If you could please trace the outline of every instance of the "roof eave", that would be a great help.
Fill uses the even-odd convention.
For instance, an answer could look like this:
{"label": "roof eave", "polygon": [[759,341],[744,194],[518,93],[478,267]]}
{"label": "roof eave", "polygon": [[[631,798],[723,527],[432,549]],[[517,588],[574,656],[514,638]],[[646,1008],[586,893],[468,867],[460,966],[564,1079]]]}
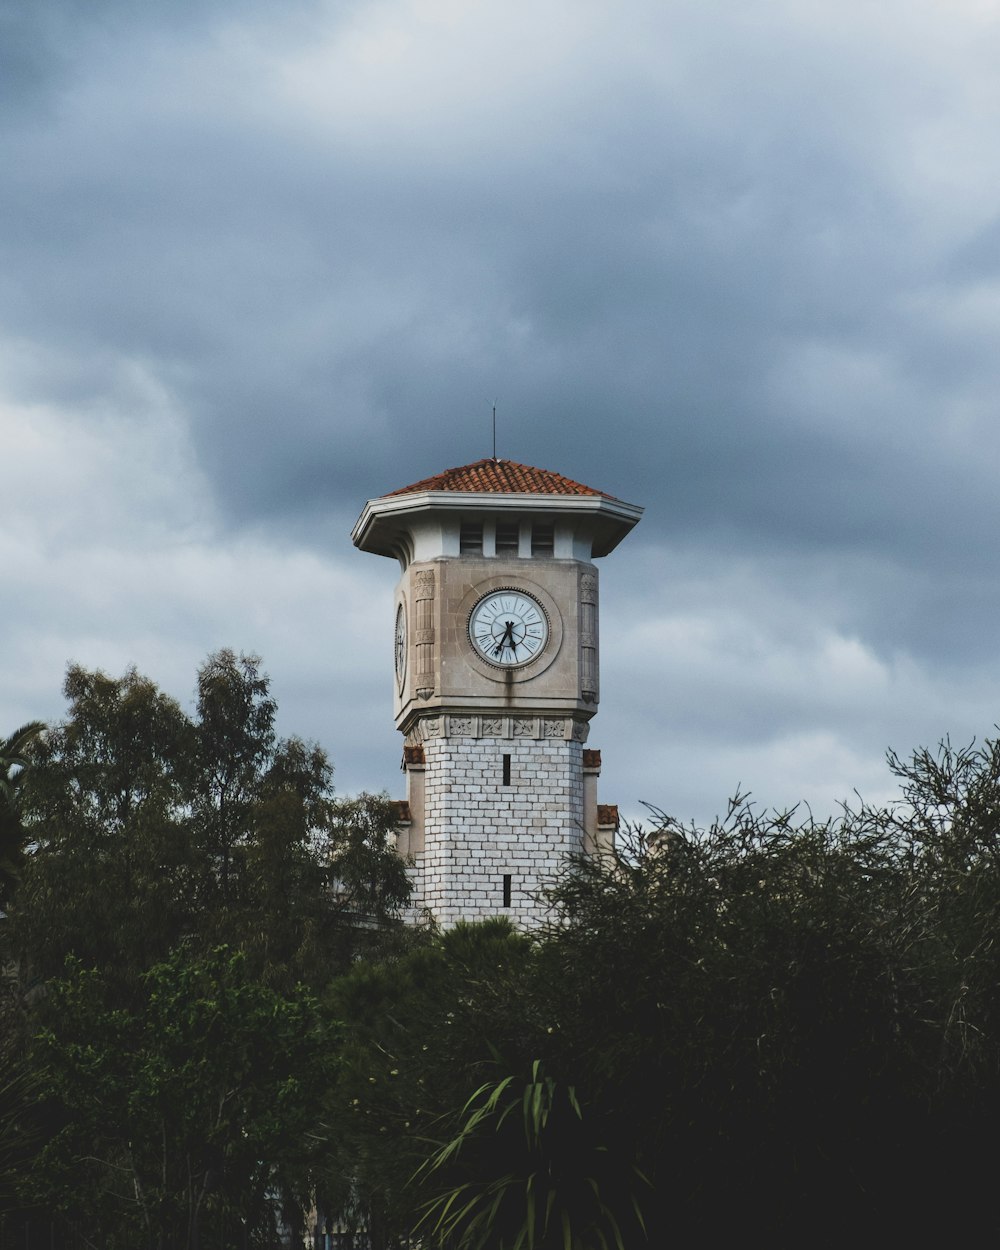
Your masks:
{"label": "roof eave", "polygon": [[594,557],[608,555],[642,517],[643,508],[605,495],[560,495],[552,494],[450,491],[421,491],[407,494],[386,496],[368,501],[352,531],[352,542],[362,550],[395,558],[398,553],[398,546],[399,522],[408,516],[436,511],[459,512],[474,510],[571,513],[591,516],[595,522]]}

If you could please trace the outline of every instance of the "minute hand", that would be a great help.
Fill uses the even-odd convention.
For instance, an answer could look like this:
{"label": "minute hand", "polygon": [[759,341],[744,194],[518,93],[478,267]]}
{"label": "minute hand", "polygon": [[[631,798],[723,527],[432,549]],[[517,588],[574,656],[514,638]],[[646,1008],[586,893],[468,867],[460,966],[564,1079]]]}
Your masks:
{"label": "minute hand", "polygon": [[516,654],[516,644],[513,634],[514,622],[508,621],[505,624],[505,630],[495,649],[495,654],[499,657],[505,647],[509,645],[512,651]]}

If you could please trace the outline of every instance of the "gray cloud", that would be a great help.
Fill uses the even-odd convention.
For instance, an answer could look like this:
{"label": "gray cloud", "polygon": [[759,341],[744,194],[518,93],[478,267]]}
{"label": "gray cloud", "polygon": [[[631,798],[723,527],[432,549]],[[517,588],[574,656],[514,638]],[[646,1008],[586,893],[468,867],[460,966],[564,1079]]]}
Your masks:
{"label": "gray cloud", "polygon": [[[998,331],[998,22],[979,6],[755,5],[636,4],[624,15],[609,5],[301,4],[281,10],[220,0],[207,6],[51,3],[0,9],[11,64],[0,131],[0,397],[20,414],[37,405],[74,426],[155,429],[169,410],[201,485],[172,506],[197,516],[198,545],[237,543],[247,533],[354,568],[345,533],[366,498],[490,452],[490,405],[498,401],[499,454],[556,469],[648,506],[645,520],[619,557],[635,618],[663,616],[658,588],[685,553],[714,580],[674,586],[698,617],[727,616],[713,645],[728,657],[736,635],[760,638],[720,693],[683,645],[665,706],[626,673],[620,693],[646,732],[727,744],[830,733],[842,747],[837,769],[947,715],[949,688],[961,725],[985,713],[965,692],[993,680],[992,630],[997,615]],[[814,698],[822,625],[884,670],[884,702],[845,707]],[[748,568],[758,591],[726,600],[736,572]],[[788,614],[814,626],[782,641]],[[906,701],[908,688],[925,690],[926,717]],[[629,728],[609,708],[601,719],[627,739]],[[380,659],[365,658],[376,691]]]}

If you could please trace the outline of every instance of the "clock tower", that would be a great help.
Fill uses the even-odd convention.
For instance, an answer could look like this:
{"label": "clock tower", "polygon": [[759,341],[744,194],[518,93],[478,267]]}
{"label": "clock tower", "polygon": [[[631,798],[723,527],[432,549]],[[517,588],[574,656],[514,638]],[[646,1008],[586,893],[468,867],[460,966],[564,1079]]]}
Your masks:
{"label": "clock tower", "polygon": [[592,560],[610,553],[639,520],[643,509],[549,471],[498,459],[487,459],[439,474],[368,502],[351,534],[356,547],[398,560],[401,571],[394,604],[395,719],[403,738],[408,800],[401,804],[398,850],[414,863],[415,902],[444,926],[503,913],[524,927],[538,924],[546,912],[540,893],[571,852],[597,852],[610,845],[617,822],[617,809],[597,805],[600,752],[585,747],[599,698],[598,571]]}

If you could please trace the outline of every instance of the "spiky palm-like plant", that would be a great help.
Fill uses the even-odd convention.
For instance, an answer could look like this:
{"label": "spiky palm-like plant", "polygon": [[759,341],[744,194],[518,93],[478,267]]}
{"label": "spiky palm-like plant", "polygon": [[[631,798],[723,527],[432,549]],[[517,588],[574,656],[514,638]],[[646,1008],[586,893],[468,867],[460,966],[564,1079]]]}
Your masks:
{"label": "spiky palm-like plant", "polygon": [[636,1192],[648,1184],[639,1169],[603,1142],[594,1122],[586,1116],[573,1086],[561,1085],[545,1073],[542,1063],[535,1059],[527,1080],[512,1075],[480,1087],[463,1106],[458,1134],[437,1149],[417,1173],[415,1180],[439,1191],[426,1203],[419,1230],[430,1244],[455,1250],[622,1250],[646,1231]]}

